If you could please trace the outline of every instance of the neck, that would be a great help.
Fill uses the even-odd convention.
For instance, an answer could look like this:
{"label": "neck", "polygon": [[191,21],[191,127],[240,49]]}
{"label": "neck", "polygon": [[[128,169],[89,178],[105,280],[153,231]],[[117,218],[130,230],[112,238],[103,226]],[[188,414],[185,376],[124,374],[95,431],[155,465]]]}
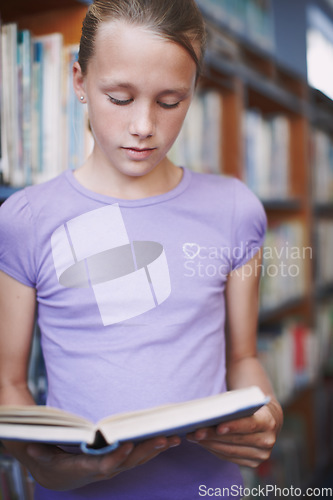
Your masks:
{"label": "neck", "polygon": [[124,174],[100,161],[96,161],[93,153],[88,159],[84,165],[73,173],[77,181],[86,188],[99,194],[121,199],[142,199],[163,194],[175,188],[181,180],[182,176],[182,170],[166,158],[149,173],[139,176],[132,176]]}

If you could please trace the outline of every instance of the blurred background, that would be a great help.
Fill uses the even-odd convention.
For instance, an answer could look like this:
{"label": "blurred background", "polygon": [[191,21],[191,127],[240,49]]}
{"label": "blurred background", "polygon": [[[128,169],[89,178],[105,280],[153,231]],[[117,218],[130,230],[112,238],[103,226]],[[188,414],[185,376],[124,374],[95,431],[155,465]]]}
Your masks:
{"label": "blurred background", "polygon": [[[281,488],[302,488],[302,495],[309,487],[317,498],[332,496],[333,456],[333,101],[333,0],[196,0],[207,22],[208,43],[204,72],[194,101],[181,133],[170,153],[170,158],[176,163],[201,172],[236,176],[244,181],[261,199],[267,212],[269,227],[264,248],[259,322],[258,351],[285,411],[285,424],[270,460],[256,470],[243,470],[246,486],[271,485]],[[71,68],[77,56],[82,21],[87,5],[77,0],[12,0],[1,5],[0,98],[1,102],[0,167],[0,202],[17,189],[52,178],[65,169],[75,169],[83,162],[93,145],[85,106],[78,103],[71,86]],[[34,483],[28,473],[0,448],[0,498],[6,500],[30,500]],[[29,373],[29,384],[38,404],[45,403],[47,383],[36,329]],[[272,491],[268,497],[287,496],[287,489],[284,495]]]}

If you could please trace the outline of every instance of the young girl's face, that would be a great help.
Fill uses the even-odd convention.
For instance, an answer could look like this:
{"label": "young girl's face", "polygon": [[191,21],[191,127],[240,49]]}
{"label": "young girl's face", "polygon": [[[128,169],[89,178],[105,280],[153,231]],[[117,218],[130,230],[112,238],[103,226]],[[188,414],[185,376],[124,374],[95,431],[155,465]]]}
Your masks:
{"label": "young girl's face", "polygon": [[142,176],[166,164],[166,155],[179,133],[195,88],[196,64],[186,50],[179,45],[162,38],[145,28],[137,26],[131,26],[124,22],[111,22],[102,24],[97,33],[94,55],[89,62],[87,74],[83,78],[78,65],[74,76],[75,87],[78,95],[83,92],[88,105],[90,123],[95,139],[95,146],[93,157],[98,160],[97,166],[102,164],[126,176]]}

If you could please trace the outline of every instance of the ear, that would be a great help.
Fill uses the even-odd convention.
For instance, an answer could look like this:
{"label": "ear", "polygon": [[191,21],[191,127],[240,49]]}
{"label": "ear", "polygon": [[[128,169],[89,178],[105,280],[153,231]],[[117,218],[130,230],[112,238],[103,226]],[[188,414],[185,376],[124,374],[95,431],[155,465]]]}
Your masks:
{"label": "ear", "polygon": [[73,84],[74,90],[77,96],[81,103],[86,101],[85,80],[84,76],[83,76],[80,64],[76,61],[73,66]]}

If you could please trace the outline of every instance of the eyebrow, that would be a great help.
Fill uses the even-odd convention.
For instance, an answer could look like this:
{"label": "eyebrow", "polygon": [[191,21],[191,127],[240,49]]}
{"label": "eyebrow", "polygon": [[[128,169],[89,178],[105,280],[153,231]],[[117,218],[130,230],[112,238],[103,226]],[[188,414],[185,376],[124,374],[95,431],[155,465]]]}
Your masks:
{"label": "eyebrow", "polygon": [[186,95],[190,93],[191,89],[187,87],[180,87],[182,88],[169,89],[163,90],[159,95],[163,96],[175,94]]}
{"label": "eyebrow", "polygon": [[[102,83],[103,87],[108,88],[118,88],[128,90],[132,90],[132,91],[136,89],[135,85],[132,84],[128,82],[114,81],[102,81]],[[190,93],[191,89],[188,87],[175,87],[177,88],[169,89],[165,89],[161,91],[158,95],[161,96],[171,95],[175,94],[182,95],[186,95]]]}

